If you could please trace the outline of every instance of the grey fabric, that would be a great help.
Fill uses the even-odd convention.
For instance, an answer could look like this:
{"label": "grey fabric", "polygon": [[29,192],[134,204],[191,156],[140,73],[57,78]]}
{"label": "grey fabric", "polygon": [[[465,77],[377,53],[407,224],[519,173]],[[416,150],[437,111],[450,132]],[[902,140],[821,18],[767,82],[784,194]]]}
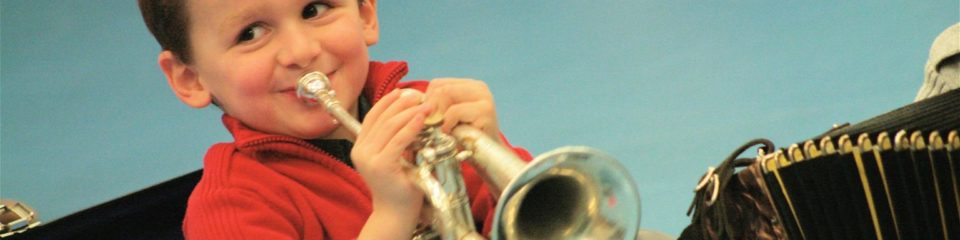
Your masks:
{"label": "grey fabric", "polygon": [[960,87],[960,23],[957,23],[944,30],[934,41],[931,47],[928,60],[924,69],[924,81],[914,101],[919,101],[939,94]]}

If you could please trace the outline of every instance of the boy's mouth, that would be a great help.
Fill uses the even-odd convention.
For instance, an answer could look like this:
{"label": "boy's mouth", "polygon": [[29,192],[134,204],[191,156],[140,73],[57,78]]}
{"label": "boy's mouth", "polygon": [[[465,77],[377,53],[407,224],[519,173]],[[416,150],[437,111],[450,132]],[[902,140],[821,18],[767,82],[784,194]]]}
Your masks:
{"label": "boy's mouth", "polygon": [[281,90],[280,93],[284,95],[291,96],[296,98],[297,97],[296,90],[295,88],[289,88],[287,89]]}
{"label": "boy's mouth", "polygon": [[[299,101],[303,101],[301,100],[297,93],[297,87],[298,86],[294,85],[293,86],[287,87],[279,91],[282,94],[286,96],[291,97]],[[328,74],[324,74],[327,76],[332,76],[335,72],[335,71]],[[295,81],[299,79],[299,77],[295,80]],[[331,81],[332,83],[332,78]]]}

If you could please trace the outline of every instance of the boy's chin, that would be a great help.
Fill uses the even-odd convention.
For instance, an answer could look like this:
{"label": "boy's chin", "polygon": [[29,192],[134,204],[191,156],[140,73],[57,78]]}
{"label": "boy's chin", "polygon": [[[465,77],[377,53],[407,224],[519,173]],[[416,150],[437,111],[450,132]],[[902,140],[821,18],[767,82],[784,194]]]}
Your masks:
{"label": "boy's chin", "polygon": [[[297,117],[295,122],[291,122],[287,121],[288,126],[281,134],[303,139],[353,139],[355,136],[340,124],[328,113],[319,109],[312,110],[308,113]],[[293,119],[288,119],[292,121]]]}
{"label": "boy's chin", "polygon": [[319,126],[308,129],[292,134],[295,137],[302,139],[346,139],[351,137],[343,133],[347,133],[342,130],[339,125],[331,125]]}

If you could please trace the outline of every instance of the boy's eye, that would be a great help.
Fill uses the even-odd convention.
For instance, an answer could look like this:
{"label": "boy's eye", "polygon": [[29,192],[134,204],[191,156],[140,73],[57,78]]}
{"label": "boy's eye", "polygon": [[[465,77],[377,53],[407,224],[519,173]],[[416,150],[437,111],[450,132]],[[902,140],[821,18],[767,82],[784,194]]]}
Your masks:
{"label": "boy's eye", "polygon": [[303,19],[309,19],[320,15],[325,11],[329,9],[330,7],[328,4],[319,2],[315,2],[308,4],[303,10],[301,14]]}
{"label": "boy's eye", "polygon": [[265,31],[264,27],[255,24],[243,29],[241,33],[238,35],[236,43],[241,43],[252,40],[258,38],[263,35]]}

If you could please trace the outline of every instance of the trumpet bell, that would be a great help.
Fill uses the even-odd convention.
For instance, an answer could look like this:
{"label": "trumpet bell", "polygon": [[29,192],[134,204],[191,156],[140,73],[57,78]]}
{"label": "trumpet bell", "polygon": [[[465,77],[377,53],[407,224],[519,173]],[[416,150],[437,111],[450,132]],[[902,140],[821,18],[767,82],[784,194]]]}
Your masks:
{"label": "trumpet bell", "polygon": [[527,165],[524,170],[504,187],[497,204],[491,237],[495,239],[634,239],[638,232],[640,217],[640,199],[634,183],[627,170],[612,157],[593,148],[578,146],[570,146],[556,149],[540,155]]}

